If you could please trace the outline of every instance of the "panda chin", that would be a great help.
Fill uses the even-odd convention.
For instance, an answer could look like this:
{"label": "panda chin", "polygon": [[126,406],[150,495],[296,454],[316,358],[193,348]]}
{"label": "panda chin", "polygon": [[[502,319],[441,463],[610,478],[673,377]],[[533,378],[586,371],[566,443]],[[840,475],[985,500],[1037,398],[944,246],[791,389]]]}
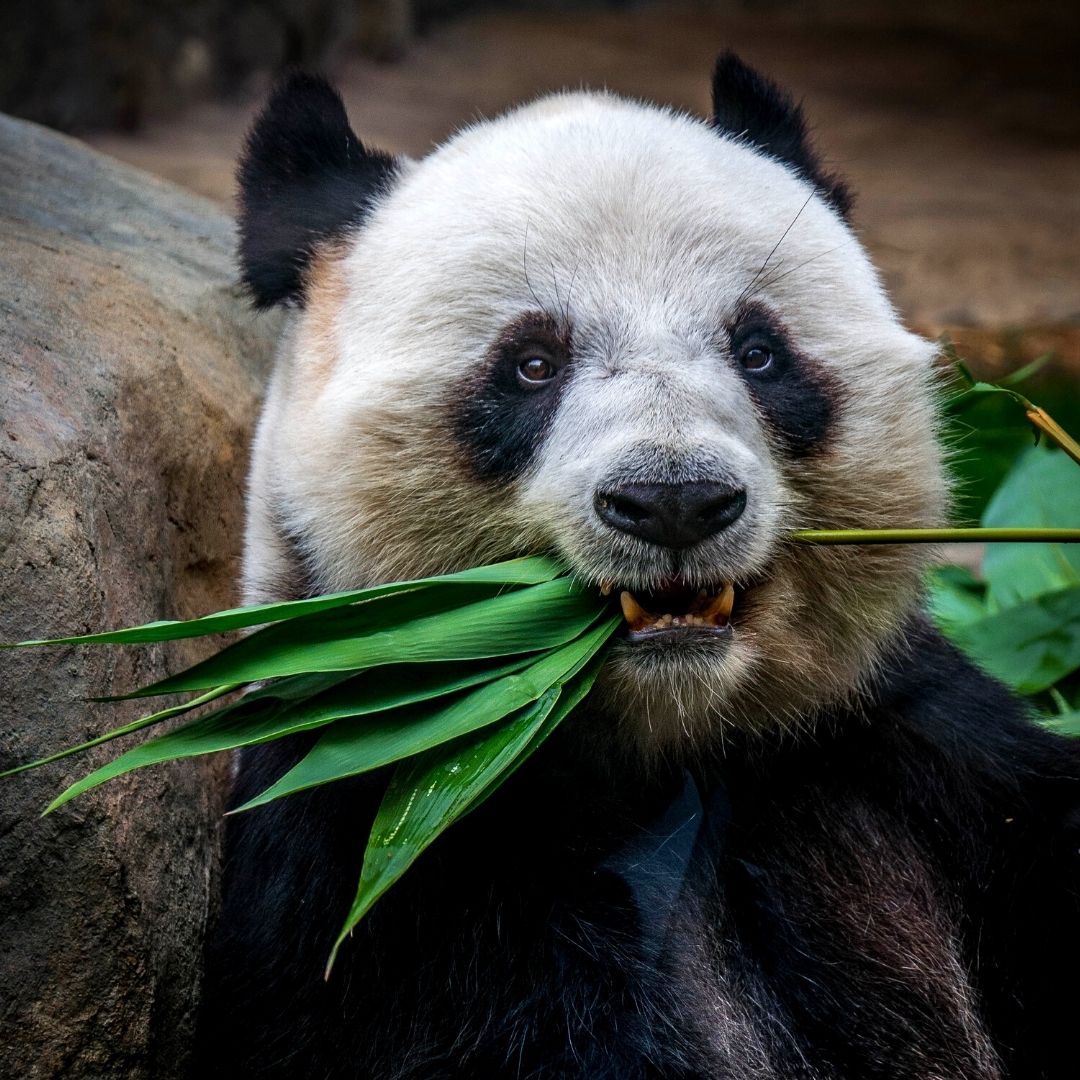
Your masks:
{"label": "panda chin", "polygon": [[610,580],[602,581],[601,590],[618,596],[625,622],[596,688],[595,703],[599,713],[607,718],[609,735],[617,731],[621,749],[635,748],[645,758],[695,753],[705,742],[715,742],[731,726],[756,726],[753,718],[740,719],[745,710],[742,693],[755,665],[747,617],[756,604],[758,587],[767,583],[767,574],[735,583],[714,578],[710,581],[677,574],[662,578],[653,588],[619,586]]}

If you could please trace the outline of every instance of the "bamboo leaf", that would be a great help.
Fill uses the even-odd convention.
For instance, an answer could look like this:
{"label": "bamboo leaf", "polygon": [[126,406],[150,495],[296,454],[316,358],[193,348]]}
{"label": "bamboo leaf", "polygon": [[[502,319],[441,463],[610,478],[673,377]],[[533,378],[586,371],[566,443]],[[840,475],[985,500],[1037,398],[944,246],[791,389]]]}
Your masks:
{"label": "bamboo leaf", "polygon": [[140,626],[99,633],[0,644],[0,648],[66,644],[89,644],[150,643],[222,633],[324,612],[402,592],[441,586],[472,586],[476,585],[521,586],[540,584],[558,576],[563,571],[555,561],[545,556],[534,556],[466,570],[458,573],[411,581],[393,583],[295,601],[280,602],[230,609],[187,621],[161,620]]}
{"label": "bamboo leaf", "polygon": [[24,764],[15,767],[0,773],[0,778],[9,776],[50,763],[91,748],[124,735],[130,734],[179,715],[213,701],[238,688],[234,685],[227,684],[213,689],[186,702],[153,713],[87,741]]}
{"label": "bamboo leaf", "polygon": [[384,718],[346,720],[331,726],[302,760],[273,785],[232,812],[244,812],[280,797],[375,769],[493,723],[539,698],[554,684],[569,678],[594,656],[621,623],[621,616],[611,617],[581,637],[560,648],[547,652],[523,670],[483,685],[433,710],[430,706],[398,711]]}
{"label": "bamboo leaf", "polygon": [[564,644],[581,634],[597,617],[602,608],[597,597],[563,577],[458,607],[443,594],[433,594],[429,605],[424,594],[407,594],[382,600],[379,604],[414,604],[411,616],[399,624],[400,610],[377,621],[364,619],[363,609],[351,608],[291,620],[257,632],[185,671],[128,695],[133,697],[197,690],[227,682],[244,683],[299,673],[368,668],[394,662],[417,663],[426,661],[467,660],[539,651]]}
{"label": "bamboo leaf", "polygon": [[[1010,525],[1030,527],[1065,526],[1080,527],[1080,470],[1063,452],[1033,446],[1023,452],[991,499],[983,517],[983,524],[992,527]],[[1028,545],[1000,544],[987,549],[983,562],[983,574],[989,586],[989,603],[999,610],[1042,593],[1080,584],[1080,547],[1056,545]]]}
{"label": "bamboo leaf", "polygon": [[[169,688],[176,679],[227,657],[231,661],[289,652],[294,645],[316,646],[321,643],[352,637],[448,611],[498,595],[503,587],[490,585],[473,585],[464,590],[444,591],[406,590],[345,607],[275,622],[253,632],[210,656],[208,660],[147,686],[122,694],[96,699],[102,701],[120,701],[172,692]],[[327,672],[313,669],[308,671],[269,673],[256,680],[229,680],[240,684],[274,678],[281,679],[307,675],[317,679],[326,678]]]}
{"label": "bamboo leaf", "polygon": [[950,565],[932,568],[927,578],[930,611],[936,624],[948,635],[958,626],[984,618],[988,613],[985,602],[986,585],[965,568]]}
{"label": "bamboo leaf", "polygon": [[[209,703],[239,688],[240,683],[217,687],[184,703],[155,712],[82,743],[64,749],[46,757],[21,765],[0,774],[0,778],[50,763],[162,722]],[[250,706],[256,701],[271,699],[284,703],[304,700],[325,691],[351,677],[353,672],[341,672],[304,674],[273,680],[255,690],[248,690],[236,705]],[[205,715],[218,715],[227,710],[221,709]],[[94,700],[104,701],[117,700],[105,698]]]}
{"label": "bamboo leaf", "polygon": [[[391,666],[354,677],[349,673],[339,686],[297,701],[288,694],[275,693],[273,685],[133,748],[68,787],[45,811],[51,812],[77,796],[109,780],[150,765],[262,743],[302,731],[311,730],[345,717],[356,717],[402,707],[497,679],[527,666],[529,659],[520,659],[494,668],[488,663],[470,665],[433,664],[419,669]],[[121,729],[100,740],[127,732]]]}
{"label": "bamboo leaf", "polygon": [[383,798],[368,841],[357,894],[329,958],[326,971],[328,976],[340,946],[367,912],[441,833],[486,798],[525,760],[587,695],[597,676],[602,661],[594,658],[581,672],[561,686],[552,686],[543,696],[502,723],[432,749],[399,765]]}
{"label": "bamboo leaf", "polygon": [[1045,728],[1058,734],[1072,737],[1080,736],[1080,709],[1067,712],[1050,717],[1040,718],[1039,723]]}
{"label": "bamboo leaf", "polygon": [[1018,407],[1017,417],[1021,416],[1033,406],[1029,399],[1007,386],[977,380],[964,368],[962,373],[969,382],[965,388],[949,397],[944,401],[942,408],[946,415],[956,417],[964,414],[977,404],[981,403],[989,396],[996,396],[1003,401],[1008,401]]}
{"label": "bamboo leaf", "polygon": [[1080,588],[1073,587],[1031,598],[985,618],[952,628],[951,636],[955,643],[992,674],[1024,694],[1032,694],[1047,689],[1080,667]]}

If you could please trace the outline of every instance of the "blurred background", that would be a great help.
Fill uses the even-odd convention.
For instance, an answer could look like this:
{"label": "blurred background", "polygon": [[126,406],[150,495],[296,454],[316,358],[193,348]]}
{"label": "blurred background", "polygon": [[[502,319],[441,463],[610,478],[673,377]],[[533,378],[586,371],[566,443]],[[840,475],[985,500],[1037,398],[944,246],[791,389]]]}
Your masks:
{"label": "blurred background", "polygon": [[79,135],[94,146],[228,206],[233,196],[232,172],[242,134],[273,75],[291,63],[326,71],[340,84],[360,138],[390,151],[420,154],[464,123],[556,87],[599,86],[701,112],[707,109],[709,64],[720,47],[732,47],[803,99],[825,158],[853,181],[858,197],[855,220],[904,316],[917,328],[935,335],[947,330],[975,363],[1003,370],[1050,351],[1057,365],[1080,370],[1080,4],[957,0],[716,0],[693,3],[551,0],[56,0],[9,3],[0,15],[0,109]]}

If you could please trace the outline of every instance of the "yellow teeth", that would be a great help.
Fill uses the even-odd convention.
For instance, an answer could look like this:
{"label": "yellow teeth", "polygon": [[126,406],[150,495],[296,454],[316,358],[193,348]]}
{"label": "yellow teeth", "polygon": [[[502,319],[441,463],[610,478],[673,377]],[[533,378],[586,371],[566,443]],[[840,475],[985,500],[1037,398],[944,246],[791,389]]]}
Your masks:
{"label": "yellow teeth", "polygon": [[733,610],[734,598],[734,589],[732,583],[727,583],[719,594],[701,614],[707,620],[715,623],[728,621]]}
{"label": "yellow teeth", "polygon": [[600,591],[602,595],[607,596],[613,591],[614,582],[610,580],[603,580],[600,585]]}
{"label": "yellow teeth", "polygon": [[655,621],[655,617],[640,606],[629,591],[621,591],[620,596],[620,602],[624,617],[632,630],[636,631],[644,628]]}
{"label": "yellow teeth", "polygon": [[701,590],[693,603],[690,611],[677,615],[668,613],[656,615],[644,609],[630,591],[621,591],[620,602],[623,614],[632,631],[636,633],[643,630],[655,631],[685,627],[717,628],[724,627],[729,621],[733,610],[735,591],[732,583],[726,583],[717,596],[710,599],[706,590]]}

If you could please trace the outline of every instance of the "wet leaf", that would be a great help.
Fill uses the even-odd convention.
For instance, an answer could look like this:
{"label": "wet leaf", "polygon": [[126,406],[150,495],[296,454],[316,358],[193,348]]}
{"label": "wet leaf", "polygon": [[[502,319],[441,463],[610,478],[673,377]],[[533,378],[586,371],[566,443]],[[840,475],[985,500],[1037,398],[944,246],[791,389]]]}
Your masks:
{"label": "wet leaf", "polygon": [[442,832],[488,796],[537,747],[589,692],[601,665],[595,660],[563,687],[553,686],[535,702],[494,727],[442,745],[402,763],[395,772],[378,811],[367,846],[357,894],[328,962],[328,973],[343,941],[378,899],[399,879],[418,857]]}
{"label": "wet leaf", "polygon": [[396,710],[387,716],[338,722],[328,729],[303,759],[272,786],[233,812],[246,811],[292,793],[366,772],[423,751],[493,723],[538,699],[552,686],[572,676],[600,650],[622,620],[615,616],[567,645],[547,653],[522,670],[487,683],[438,705]]}

